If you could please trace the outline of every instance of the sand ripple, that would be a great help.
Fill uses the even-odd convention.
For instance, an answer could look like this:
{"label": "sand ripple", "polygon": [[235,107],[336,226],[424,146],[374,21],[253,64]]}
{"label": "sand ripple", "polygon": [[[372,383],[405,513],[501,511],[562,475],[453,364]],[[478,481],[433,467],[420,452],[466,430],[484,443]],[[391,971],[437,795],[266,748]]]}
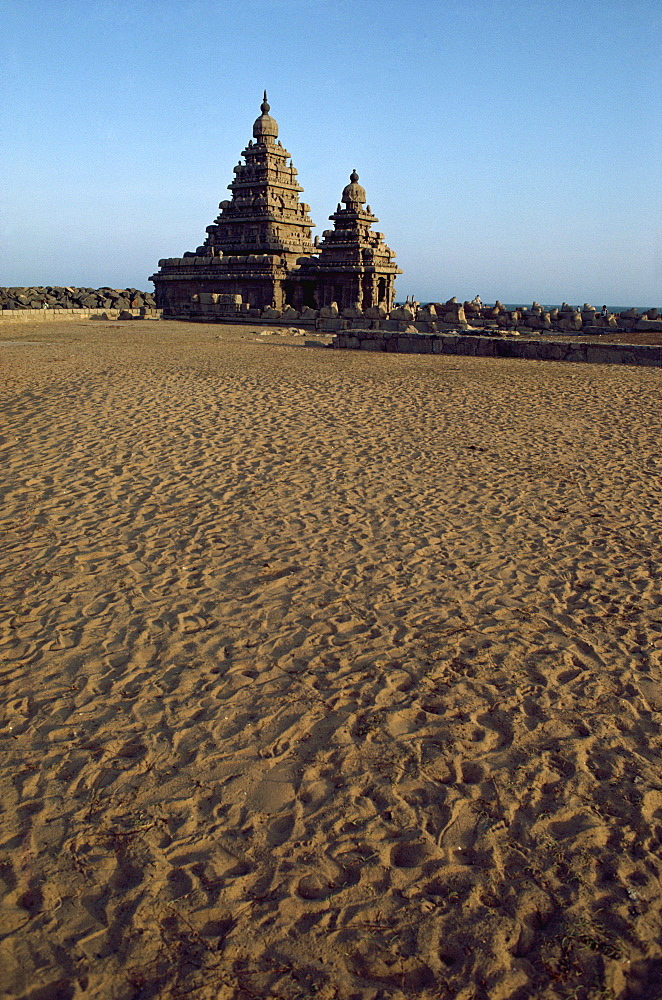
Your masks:
{"label": "sand ripple", "polygon": [[4,712],[0,720],[0,883],[5,889],[0,952],[5,997],[39,1000],[318,998],[447,998],[503,1000],[659,996],[662,962],[660,721],[662,717],[660,374],[659,370],[310,350],[199,324],[82,324],[2,329],[3,338],[37,341],[0,347],[5,362],[0,627]]}

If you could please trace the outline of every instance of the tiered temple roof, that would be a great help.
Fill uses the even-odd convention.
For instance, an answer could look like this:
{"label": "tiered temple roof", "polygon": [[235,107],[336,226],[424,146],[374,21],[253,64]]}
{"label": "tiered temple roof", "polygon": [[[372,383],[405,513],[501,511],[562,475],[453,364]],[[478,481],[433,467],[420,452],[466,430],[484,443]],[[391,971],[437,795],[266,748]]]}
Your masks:
{"label": "tiered temple roof", "polygon": [[245,162],[240,161],[234,168],[235,178],[228,186],[233,198],[219,202],[220,213],[213,224],[207,227],[207,239],[197,252],[201,255],[220,251],[224,256],[263,253],[271,253],[293,258],[292,263],[301,255],[315,252],[310,237],[313,223],[309,215],[310,206],[298,200],[303,189],[296,180],[297,174],[288,152],[278,140],[278,124],[269,114],[270,108],[265,90],[260,116],[253,125],[253,138],[242,152]]}
{"label": "tiered temple roof", "polygon": [[344,188],[341,198],[344,208],[339,203],[335,213],[329,217],[334,224],[333,230],[326,230],[316,250],[318,256],[307,262],[301,269],[316,274],[319,285],[317,297],[320,305],[328,305],[333,301],[344,307],[357,305],[360,309],[379,305],[389,310],[393,303],[393,287],[395,275],[402,273],[394,262],[395,255],[385,243],[383,234],[372,230],[372,225],[380,220],[372,214],[369,204],[364,208],[366,193],[359,181],[359,174],[354,170],[350,176],[350,183]]}
{"label": "tiered temple roof", "polygon": [[355,169],[350,176],[350,183],[344,188],[341,199],[345,209],[338,204],[336,212],[328,218],[334,223],[334,229],[325,231],[322,240],[317,249],[320,254],[320,263],[326,265],[390,265],[395,255],[384,242],[384,233],[370,231],[372,226],[380,220],[372,214],[369,204],[364,210],[363,206],[367,199],[364,188],[358,183],[359,177]]}

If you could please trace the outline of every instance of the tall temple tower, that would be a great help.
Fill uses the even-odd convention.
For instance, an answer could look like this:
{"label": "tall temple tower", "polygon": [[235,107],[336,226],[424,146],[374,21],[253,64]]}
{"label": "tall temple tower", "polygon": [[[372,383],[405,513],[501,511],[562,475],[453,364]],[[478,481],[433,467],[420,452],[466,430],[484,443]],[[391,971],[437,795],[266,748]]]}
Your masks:
{"label": "tall temple tower", "polygon": [[278,124],[269,114],[270,108],[265,90],[260,116],[253,125],[253,139],[243,151],[244,163],[240,162],[234,167],[235,179],[227,186],[232,193],[232,200],[219,203],[220,213],[213,225],[207,227],[208,238],[196,252],[201,255],[220,252],[225,256],[231,256],[260,253],[279,254],[291,267],[299,256],[315,252],[310,238],[313,223],[309,216],[309,205],[299,202],[299,194],[304,190],[296,181],[297,172],[286,149],[278,142]]}
{"label": "tall temple tower", "polygon": [[158,272],[150,277],[156,288],[157,305],[166,316],[222,318],[237,313],[258,317],[265,308],[318,308],[336,301],[339,308],[381,306],[388,310],[393,303],[395,274],[402,273],[393,262],[393,254],[383,241],[383,234],[370,231],[372,224],[378,221],[364,205],[367,196],[354,171],[342,195],[344,210],[340,206],[331,218],[335,230],[325,232],[320,246],[311,243],[312,222],[307,204],[298,200],[303,189],[297,182],[297,172],[278,138],[278,124],[269,114],[266,90],[260,114],[253,126],[253,135],[234,170],[235,178],[228,186],[232,199],[219,202],[220,211],[201,246],[179,258],[160,259]]}

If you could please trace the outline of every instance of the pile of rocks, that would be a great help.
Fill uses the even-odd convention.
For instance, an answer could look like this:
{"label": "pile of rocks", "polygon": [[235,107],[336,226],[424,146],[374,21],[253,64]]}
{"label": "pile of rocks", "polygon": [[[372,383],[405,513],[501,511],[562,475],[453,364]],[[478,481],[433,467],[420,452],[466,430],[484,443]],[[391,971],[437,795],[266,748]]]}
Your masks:
{"label": "pile of rocks", "polygon": [[421,306],[417,303],[409,303],[397,312],[407,312],[410,319],[417,323],[435,324],[438,331],[450,328],[472,331],[480,331],[493,335],[527,333],[583,333],[598,334],[613,331],[622,331],[662,329],[662,320],[656,308],[640,314],[634,308],[620,313],[600,312],[590,304],[584,303],[583,307],[574,307],[565,302],[558,308],[546,310],[535,300],[529,308],[523,307],[508,310],[499,300],[492,306],[484,306],[478,298],[461,304],[455,297],[442,304],[438,303]]}
{"label": "pile of rocks", "polygon": [[[283,309],[271,307],[260,310],[241,304],[204,303],[201,295],[184,310],[179,318],[239,321],[257,319],[274,324],[291,326],[299,323],[325,333],[334,333],[356,329],[429,333],[462,332],[501,337],[535,334],[602,334],[614,331],[651,330],[662,331],[662,318],[656,308],[640,313],[634,309],[615,314],[603,313],[587,303],[582,308],[563,303],[560,308],[548,309],[534,301],[530,307],[507,308],[499,301],[490,306],[483,305],[479,298],[461,303],[454,297],[443,303],[438,302],[422,305],[414,300],[397,305],[388,312],[381,306],[363,309],[357,304],[342,309],[334,302],[318,310],[307,306],[299,311],[288,305]],[[222,296],[206,296],[212,300]]]}
{"label": "pile of rocks", "polygon": [[142,308],[153,309],[157,306],[153,294],[133,288],[115,289],[104,287],[99,289],[55,286],[34,286],[30,287],[0,287],[0,309],[5,310],[38,309],[75,309],[79,308],[96,309],[135,309]]}
{"label": "pile of rocks", "polygon": [[[496,336],[517,336],[521,334],[548,334],[553,333],[576,334],[601,334],[613,331],[651,330],[662,331],[662,318],[657,308],[641,313],[632,309],[615,314],[607,312],[603,314],[587,303],[581,308],[564,303],[558,308],[547,310],[536,301],[528,308],[507,309],[499,300],[492,306],[484,306],[479,298],[461,303],[454,297],[443,303],[429,303],[425,305],[412,301],[397,306],[387,314],[383,309],[368,308],[363,312],[356,306],[341,311],[335,304],[323,308],[317,314],[308,309],[309,316],[300,315],[301,320],[317,317],[316,324],[321,329],[336,332],[343,330],[364,328],[406,332],[437,333],[454,331]],[[288,309],[288,317],[291,321],[297,315]],[[271,310],[270,319],[276,319],[276,310]]]}

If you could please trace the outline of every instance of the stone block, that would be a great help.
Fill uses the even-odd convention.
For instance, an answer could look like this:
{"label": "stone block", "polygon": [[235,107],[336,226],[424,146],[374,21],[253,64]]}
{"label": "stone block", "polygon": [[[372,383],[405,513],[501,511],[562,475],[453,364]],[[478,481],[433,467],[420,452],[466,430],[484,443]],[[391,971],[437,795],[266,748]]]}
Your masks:
{"label": "stone block", "polygon": [[464,307],[458,303],[454,308],[441,310],[441,320],[446,323],[453,324],[459,324],[468,322]]}
{"label": "stone block", "polygon": [[440,336],[441,348],[442,348],[441,353],[446,354],[455,354],[457,351],[457,344],[460,338],[457,336],[447,334]]}
{"label": "stone block", "polygon": [[344,309],[342,313],[342,316],[347,319],[354,320],[359,320],[363,321],[364,317],[363,312],[358,305],[355,304]]}
{"label": "stone block", "polygon": [[637,363],[647,365],[662,366],[662,345],[650,346],[642,346],[637,349]]}
{"label": "stone block", "polygon": [[475,352],[476,356],[487,357],[495,357],[496,348],[495,341],[490,338],[476,338]]}
{"label": "stone block", "polygon": [[565,345],[565,351],[562,357],[563,361],[575,363],[585,363],[587,359],[586,354],[586,349],[587,345],[582,343],[570,344]]}
{"label": "stone block", "polygon": [[586,360],[591,363],[612,364],[617,364],[622,363],[622,357],[625,352],[620,345],[602,345],[586,344]]}
{"label": "stone block", "polygon": [[342,329],[342,321],[338,315],[334,317],[329,317],[327,318],[321,317],[318,323],[318,329],[324,332],[335,332]]}
{"label": "stone block", "polygon": [[399,353],[418,353],[418,343],[412,336],[400,335],[397,339],[397,348]]}
{"label": "stone block", "polygon": [[516,357],[519,346],[517,343],[509,339],[497,339],[494,341],[495,347],[495,357],[509,358]]}
{"label": "stone block", "polygon": [[465,356],[475,356],[476,346],[475,338],[462,336],[458,338],[454,353]]}
{"label": "stone block", "polygon": [[406,306],[399,306],[393,309],[389,314],[389,319],[401,322],[412,322],[415,318],[415,312],[410,307],[405,305]]}
{"label": "stone block", "polygon": [[573,312],[564,312],[561,318],[555,323],[556,327],[560,330],[571,332],[580,331],[582,328],[582,319],[581,314]]}
{"label": "stone block", "polygon": [[526,340],[528,341],[523,341],[518,344],[519,352],[518,356],[525,359],[534,360],[540,360],[544,355],[546,345],[540,343],[536,341]]}

